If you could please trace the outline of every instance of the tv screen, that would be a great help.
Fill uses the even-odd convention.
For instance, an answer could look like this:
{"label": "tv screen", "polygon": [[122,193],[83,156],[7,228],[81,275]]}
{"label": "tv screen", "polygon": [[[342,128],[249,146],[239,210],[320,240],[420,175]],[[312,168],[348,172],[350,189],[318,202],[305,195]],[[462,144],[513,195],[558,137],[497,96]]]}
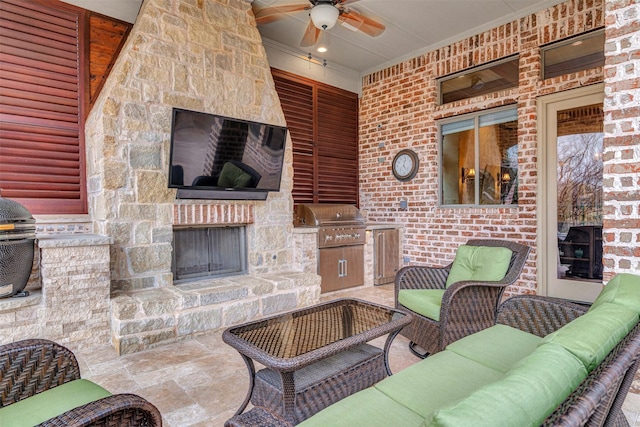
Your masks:
{"label": "tv screen", "polygon": [[170,152],[169,187],[178,189],[178,198],[213,199],[265,199],[269,191],[279,191],[284,158],[287,128],[283,127],[226,117],[206,113],[174,108],[172,120]]}

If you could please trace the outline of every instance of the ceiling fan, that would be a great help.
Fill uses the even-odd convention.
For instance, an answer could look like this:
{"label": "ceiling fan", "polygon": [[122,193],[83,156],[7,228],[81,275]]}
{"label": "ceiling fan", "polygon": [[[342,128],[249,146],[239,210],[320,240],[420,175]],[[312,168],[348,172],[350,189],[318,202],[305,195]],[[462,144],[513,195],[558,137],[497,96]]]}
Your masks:
{"label": "ceiling fan", "polygon": [[307,47],[314,45],[318,41],[321,31],[331,29],[340,20],[342,25],[354,31],[359,31],[370,36],[375,37],[383,33],[386,28],[383,24],[373,19],[367,17],[345,6],[360,0],[308,0],[308,3],[279,5],[261,8],[254,3],[254,13],[258,25],[270,23],[285,18],[287,14],[308,10],[311,18],[303,36],[300,46]]}

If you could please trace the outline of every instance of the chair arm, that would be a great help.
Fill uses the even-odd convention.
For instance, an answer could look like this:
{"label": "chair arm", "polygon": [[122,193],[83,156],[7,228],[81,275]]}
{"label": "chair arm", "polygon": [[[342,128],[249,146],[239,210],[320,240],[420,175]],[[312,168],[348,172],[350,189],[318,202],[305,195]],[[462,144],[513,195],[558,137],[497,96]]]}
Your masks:
{"label": "chair arm", "polygon": [[395,280],[395,284],[396,294],[399,290],[406,289],[444,289],[451,267],[451,265],[443,267],[411,266],[407,266],[400,269],[396,275]]}
{"label": "chair arm", "polygon": [[65,347],[51,341],[39,339],[30,339],[0,346],[0,407],[6,406],[70,381],[80,379],[80,370],[76,359],[73,353]]}
{"label": "chair arm", "polygon": [[502,281],[498,282],[474,281],[462,281],[452,284],[445,292],[442,299],[439,325],[440,329],[441,349],[450,343],[476,332],[483,330],[494,325],[496,320],[497,307],[503,292],[507,284]]}
{"label": "chair arm", "polygon": [[565,300],[549,297],[529,295],[519,295],[508,299],[499,306],[498,311],[497,323],[503,324],[543,337],[555,331],[588,311],[589,305],[569,302]]}
{"label": "chair arm", "polygon": [[142,397],[132,394],[115,394],[70,410],[41,424],[42,427],[85,426],[102,426],[125,427],[145,426],[150,427],[162,426],[162,416],[156,407]]}

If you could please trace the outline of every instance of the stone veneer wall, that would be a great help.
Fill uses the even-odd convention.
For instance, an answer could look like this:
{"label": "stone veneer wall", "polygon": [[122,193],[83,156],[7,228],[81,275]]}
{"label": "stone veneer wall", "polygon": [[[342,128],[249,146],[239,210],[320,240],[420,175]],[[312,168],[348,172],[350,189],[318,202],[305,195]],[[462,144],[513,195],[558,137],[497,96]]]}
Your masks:
{"label": "stone veneer wall", "polygon": [[[175,199],[175,191],[167,188],[167,179],[172,106],[279,125],[286,125],[249,2],[241,0],[207,0],[201,3],[194,0],[145,0],[135,25],[87,121],[88,188],[90,209],[96,232],[112,237],[112,287],[115,292],[165,287],[171,285],[171,242],[176,209],[185,206],[206,212],[212,206],[222,206],[227,211],[250,208],[253,220],[248,223],[249,274],[262,274],[288,270],[292,264],[294,243],[292,236],[292,163],[290,140],[286,155],[281,191],[270,195],[266,202],[187,201]],[[192,224],[227,225],[216,217],[201,217]]]}
{"label": "stone veneer wall", "polygon": [[[372,221],[404,224],[404,254],[414,264],[443,265],[452,260],[457,247],[471,238],[498,238],[515,240],[532,246],[532,253],[517,286],[509,288],[508,293],[532,293],[536,289],[538,160],[537,111],[536,103],[539,96],[601,82],[604,78],[602,67],[544,80],[540,79],[540,46],[555,41],[605,26],[604,0],[570,0],[541,11],[363,77],[363,93],[360,105],[360,193],[361,207]],[[515,207],[489,208],[443,208],[438,205],[438,148],[436,120],[443,118],[510,104],[518,105],[519,171],[519,205]],[[442,105],[437,104],[437,78],[517,53],[520,55],[519,87]],[[404,148],[414,148],[421,161],[420,170],[416,178],[404,183],[394,180],[390,167],[380,168],[379,158],[384,157],[390,161],[395,153]],[[409,208],[404,210],[399,208],[400,200],[407,200]]]}
{"label": "stone veneer wall", "polygon": [[[224,327],[254,318],[313,303],[319,299],[320,277],[293,259],[299,239],[294,237],[292,222],[293,204],[291,193],[293,176],[291,142],[287,146],[280,192],[271,192],[266,201],[232,201],[176,200],[176,191],[167,188],[172,107],[176,107],[285,126],[285,121],[250,4],[243,0],[145,0],[136,22],[86,123],[88,199],[95,232],[111,237],[112,342],[120,353],[128,353],[204,331]],[[173,226],[215,226],[246,225],[249,274],[173,286],[171,270]]]}
{"label": "stone veneer wall", "polygon": [[39,265],[39,286],[29,286],[30,295],[27,297],[0,299],[0,344],[8,343],[28,338],[44,338],[77,348],[90,348],[97,345],[103,345],[109,342],[110,306],[109,296],[110,292],[109,238],[86,234],[76,235],[44,236],[39,237],[35,256]]}

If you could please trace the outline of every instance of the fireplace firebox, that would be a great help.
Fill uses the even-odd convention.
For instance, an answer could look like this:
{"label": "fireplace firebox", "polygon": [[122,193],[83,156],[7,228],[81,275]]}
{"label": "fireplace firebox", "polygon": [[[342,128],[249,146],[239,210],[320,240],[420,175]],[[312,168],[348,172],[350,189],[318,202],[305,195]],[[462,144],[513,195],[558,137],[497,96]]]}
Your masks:
{"label": "fireplace firebox", "polygon": [[172,269],[174,284],[207,278],[213,278],[246,273],[247,265],[245,226],[235,226],[233,227],[200,227],[178,228],[174,229]]}

